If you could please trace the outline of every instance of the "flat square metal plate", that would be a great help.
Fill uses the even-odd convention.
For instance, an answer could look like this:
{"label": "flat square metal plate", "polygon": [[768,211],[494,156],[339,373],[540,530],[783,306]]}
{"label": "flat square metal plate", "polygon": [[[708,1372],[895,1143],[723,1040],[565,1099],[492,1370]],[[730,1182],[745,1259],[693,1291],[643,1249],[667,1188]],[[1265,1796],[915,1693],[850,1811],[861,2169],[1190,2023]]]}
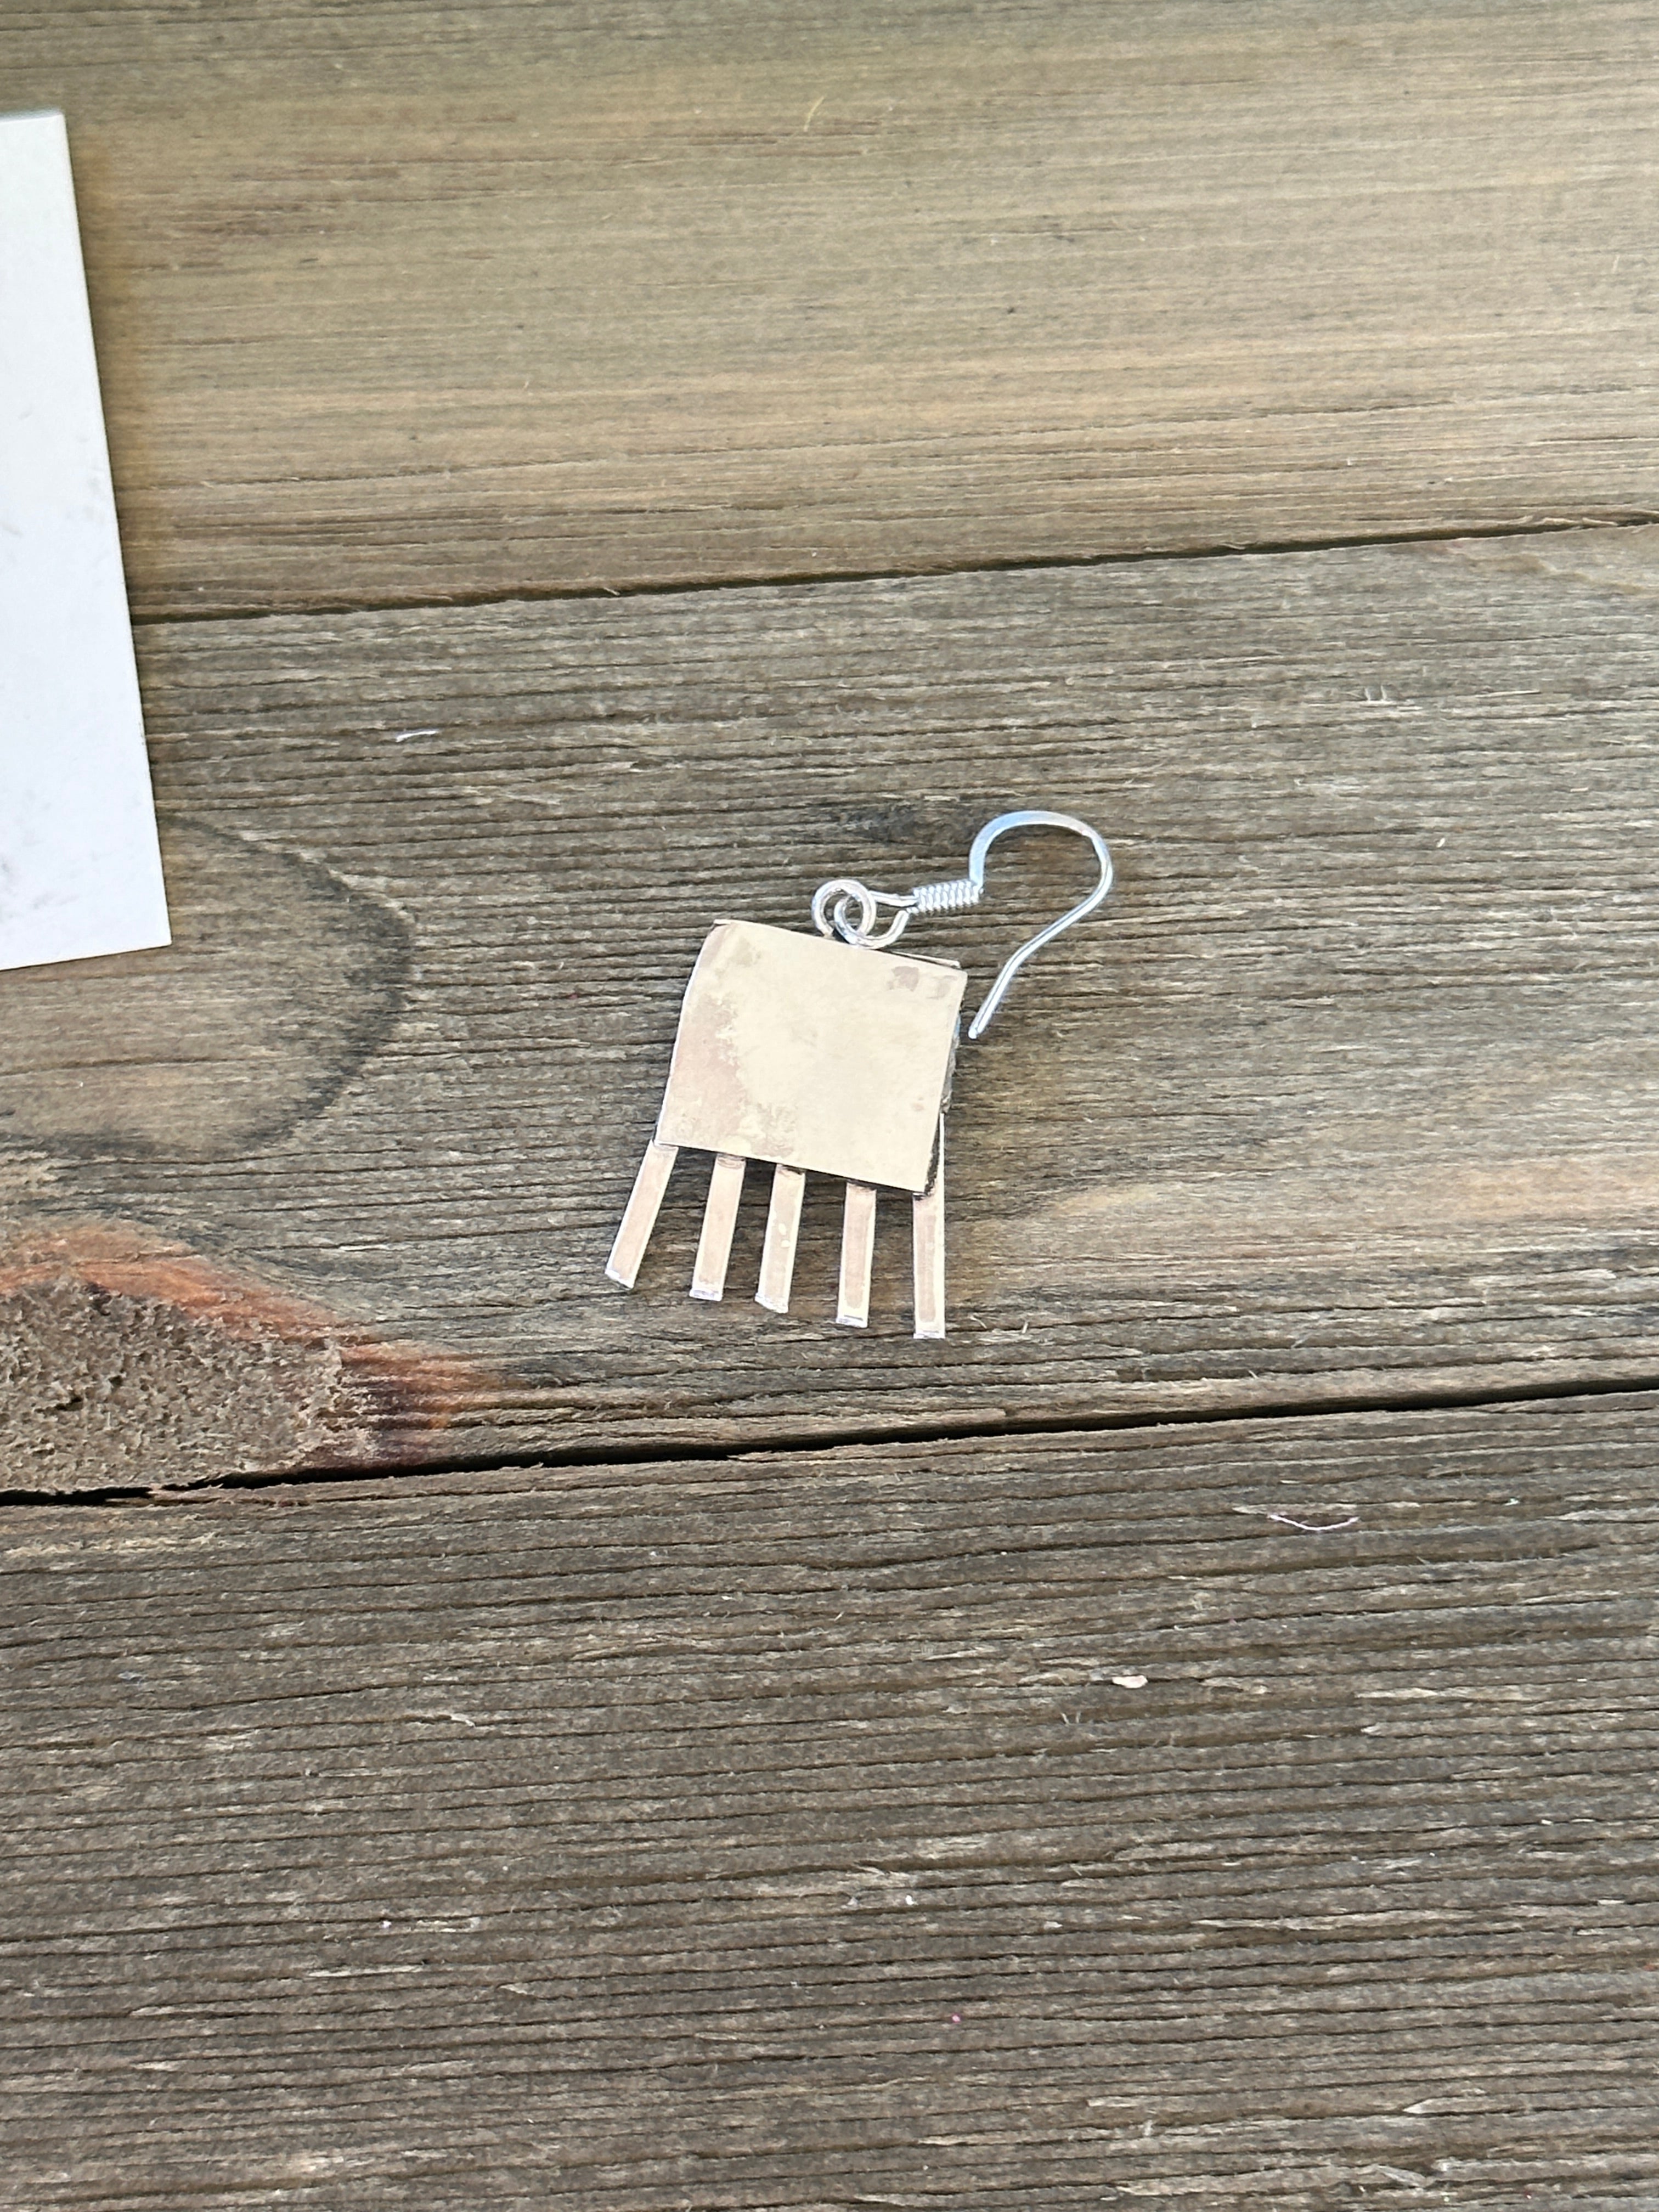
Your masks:
{"label": "flat square metal plate", "polygon": [[959,968],[750,922],[718,923],[703,945],[685,996],[656,1137],[661,1143],[719,1152],[916,1193],[927,1188],[939,1117],[948,1085],[966,976]]}

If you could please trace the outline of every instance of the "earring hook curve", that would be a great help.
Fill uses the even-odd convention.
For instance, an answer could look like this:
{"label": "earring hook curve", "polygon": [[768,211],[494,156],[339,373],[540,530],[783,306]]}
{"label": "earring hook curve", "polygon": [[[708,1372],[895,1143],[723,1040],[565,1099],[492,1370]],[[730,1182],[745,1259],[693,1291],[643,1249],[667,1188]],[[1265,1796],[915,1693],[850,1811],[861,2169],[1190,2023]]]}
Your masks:
{"label": "earring hook curve", "polygon": [[[1035,953],[1095,909],[1114,886],[1114,866],[1109,850],[1100,833],[1077,817],[1048,810],[1027,809],[1005,812],[984,825],[975,838],[963,878],[917,885],[906,895],[873,891],[854,878],[835,878],[820,886],[812,901],[812,920],[818,933],[869,950],[885,950],[901,936],[913,917],[958,911],[978,905],[984,893],[987,856],[996,840],[1013,830],[1031,827],[1057,828],[1079,835],[1092,847],[1101,868],[1098,882],[1085,897],[1021,945],[1003,964],[967,1031],[970,1041],[982,1036],[1019,969]],[[890,920],[878,931],[879,908],[892,908]]]}
{"label": "earring hook curve", "polygon": [[1115,871],[1109,850],[1101,833],[1076,817],[1047,810],[1030,809],[1010,811],[994,818],[979,831],[973,842],[968,860],[967,878],[975,887],[975,897],[983,891],[987,858],[995,841],[1012,830],[1032,827],[1054,828],[1073,832],[1085,838],[1095,853],[1101,870],[1097,883],[1083,899],[1018,947],[1005,962],[972,1019],[967,1034],[970,1041],[981,1038],[996,1013],[1018,972],[1037,951],[1096,909],[1112,890]]}

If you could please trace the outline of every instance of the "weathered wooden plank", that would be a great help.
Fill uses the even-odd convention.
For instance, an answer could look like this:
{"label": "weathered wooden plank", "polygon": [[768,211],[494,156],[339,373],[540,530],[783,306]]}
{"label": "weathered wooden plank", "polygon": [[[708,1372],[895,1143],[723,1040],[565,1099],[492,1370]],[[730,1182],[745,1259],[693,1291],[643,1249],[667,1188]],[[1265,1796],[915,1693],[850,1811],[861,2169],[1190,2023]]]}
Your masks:
{"label": "weathered wooden plank", "polygon": [[471,6],[274,1],[244,10],[8,0],[0,11],[6,104],[62,104],[71,118],[133,587],[142,611],[244,610],[895,568],[1655,514],[1650,10],[1622,0],[1477,0],[1330,11],[1295,1],[933,0],[926,8],[775,0],[665,9],[649,0]]}
{"label": "weathered wooden plank", "polygon": [[[180,938],[174,951],[4,978],[0,1466],[29,1490],[314,1463],[767,1440],[1621,1379],[1659,1372],[1654,1301],[1659,1208],[1659,915],[1653,836],[1659,532],[1612,532],[1511,547],[1422,548],[178,628],[148,633],[143,659]],[[635,1292],[602,1272],[659,1098],[681,990],[708,924],[722,913],[805,926],[811,889],[851,866],[896,886],[958,870],[975,827],[1024,801],[1072,808],[1115,839],[1122,883],[1109,907],[1034,962],[984,1042],[964,1048],[952,1111],[948,1341],[911,1341],[908,1218],[884,1208],[870,1328],[834,1328],[841,1188],[811,1182],[787,1318],[753,1305],[768,1190],[751,1176],[723,1306],[688,1299],[708,1163],[682,1161]],[[969,963],[972,1005],[1008,947],[1077,894],[1091,864],[1063,837],[1000,850],[987,903],[907,939]]]}
{"label": "weathered wooden plank", "polygon": [[332,2207],[1088,2207],[1167,2197],[1280,2208],[1652,2204],[1659,2183],[1653,1598],[1659,1486],[1653,1401],[1636,1398],[755,1457],[720,1462],[365,1484],[4,1512],[3,2162],[9,2207],[112,2212],[262,2199]]}

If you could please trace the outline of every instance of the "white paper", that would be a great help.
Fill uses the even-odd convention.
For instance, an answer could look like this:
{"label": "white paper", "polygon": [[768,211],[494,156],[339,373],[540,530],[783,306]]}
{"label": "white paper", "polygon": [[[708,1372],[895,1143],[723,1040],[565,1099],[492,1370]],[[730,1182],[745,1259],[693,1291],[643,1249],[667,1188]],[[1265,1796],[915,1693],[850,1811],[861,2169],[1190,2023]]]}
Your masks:
{"label": "white paper", "polygon": [[66,960],[166,944],[170,937],[64,118],[54,113],[0,118],[0,968]]}

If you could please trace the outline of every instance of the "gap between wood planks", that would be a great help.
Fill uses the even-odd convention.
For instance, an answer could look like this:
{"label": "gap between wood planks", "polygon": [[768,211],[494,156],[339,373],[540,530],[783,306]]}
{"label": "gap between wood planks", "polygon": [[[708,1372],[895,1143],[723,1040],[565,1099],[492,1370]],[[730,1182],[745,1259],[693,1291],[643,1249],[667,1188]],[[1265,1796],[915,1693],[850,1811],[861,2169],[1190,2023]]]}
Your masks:
{"label": "gap between wood planks", "polygon": [[1501,541],[1649,527],[1659,522],[1659,507],[1620,514],[1533,523],[1431,529],[1120,550],[1086,555],[1046,555],[902,568],[805,570],[611,586],[526,586],[507,591],[458,592],[436,597],[319,599],[301,605],[227,607],[132,613],[135,628],[340,615],[403,613],[565,600],[684,597],[690,594],[802,588],[824,586],[1076,568],[1122,568],[1163,562],[1207,561],[1490,540]]}
{"label": "gap between wood planks", "polygon": [[174,1486],[118,1486],[80,1492],[9,1492],[0,1496],[0,1513],[12,1507],[103,1507],[163,1504],[203,1495],[371,1480],[395,1486],[413,1480],[567,1468],[591,1469],[732,1462],[758,1455],[811,1455],[889,1444],[921,1447],[950,1442],[1235,1425],[1267,1420],[1322,1420],[1369,1414],[1403,1414],[1433,1410],[1471,1410],[1554,1401],[1650,1396],[1659,1416],[1658,1375],[1636,1378],[1566,1381],[1490,1391],[1421,1389],[1383,1397],[1358,1395],[1336,1401],[1285,1401],[1247,1407],[1175,1411],[1148,1418],[1135,1414],[938,1423],[924,1431],[881,1423],[833,1433],[752,1438],[733,1444],[684,1445],[669,1449],[647,1443],[606,1451],[580,1447],[461,1455],[402,1469],[343,1466],[243,1473]]}

